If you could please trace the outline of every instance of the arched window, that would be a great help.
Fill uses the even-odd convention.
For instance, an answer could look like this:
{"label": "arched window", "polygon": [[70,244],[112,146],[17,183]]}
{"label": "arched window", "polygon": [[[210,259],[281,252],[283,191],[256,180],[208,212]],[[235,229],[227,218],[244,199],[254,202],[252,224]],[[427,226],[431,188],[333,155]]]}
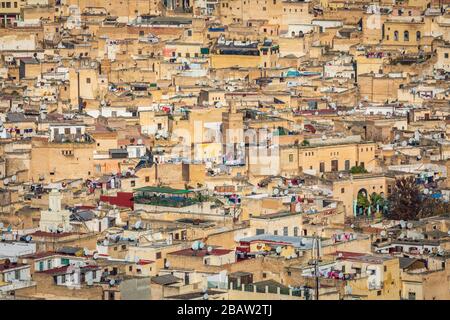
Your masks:
{"label": "arched window", "polygon": [[404,31],[404,40],[405,42],[409,41],[409,31]]}
{"label": "arched window", "polygon": [[399,35],[398,31],[394,31],[394,41],[398,41],[399,39]]}
{"label": "arched window", "polygon": [[416,39],[418,42],[421,38],[421,33],[422,32],[418,31],[416,33]]}

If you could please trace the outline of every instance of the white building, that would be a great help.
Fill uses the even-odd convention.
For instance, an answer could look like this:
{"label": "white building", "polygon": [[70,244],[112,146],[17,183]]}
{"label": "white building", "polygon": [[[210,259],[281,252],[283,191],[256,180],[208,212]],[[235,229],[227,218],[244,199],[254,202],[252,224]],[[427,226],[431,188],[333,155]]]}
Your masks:
{"label": "white building", "polygon": [[70,218],[71,212],[68,210],[62,210],[61,205],[61,196],[60,192],[53,188],[49,195],[49,210],[41,211],[40,230],[46,232],[68,232],[72,230],[70,222]]}

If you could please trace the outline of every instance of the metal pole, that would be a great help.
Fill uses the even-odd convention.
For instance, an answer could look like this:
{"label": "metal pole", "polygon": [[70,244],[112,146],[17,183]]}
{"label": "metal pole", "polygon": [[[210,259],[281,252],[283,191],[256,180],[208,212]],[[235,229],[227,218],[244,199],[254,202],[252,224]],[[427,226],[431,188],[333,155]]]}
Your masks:
{"label": "metal pole", "polygon": [[316,282],[315,289],[316,293],[315,295],[316,300],[319,300],[319,265],[320,249],[319,244],[320,246],[319,236],[316,236],[316,252],[315,269],[315,278]]}

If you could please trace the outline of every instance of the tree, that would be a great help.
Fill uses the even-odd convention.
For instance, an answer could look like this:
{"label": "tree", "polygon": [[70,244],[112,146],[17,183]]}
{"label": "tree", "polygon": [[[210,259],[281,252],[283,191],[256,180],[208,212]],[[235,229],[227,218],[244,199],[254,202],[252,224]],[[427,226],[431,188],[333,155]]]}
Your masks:
{"label": "tree", "polygon": [[368,200],[366,195],[360,193],[357,197],[357,206],[364,209],[364,213],[370,205],[370,204],[369,200]]}
{"label": "tree", "polygon": [[365,167],[360,166],[354,166],[350,169],[350,173],[353,174],[360,174],[369,172],[364,168]]}
{"label": "tree", "polygon": [[396,180],[394,188],[388,198],[389,206],[389,211],[387,216],[391,219],[400,220],[417,220],[426,217],[448,213],[450,209],[450,205],[439,200],[424,195],[421,191],[420,186],[415,183],[414,177],[405,177]]}

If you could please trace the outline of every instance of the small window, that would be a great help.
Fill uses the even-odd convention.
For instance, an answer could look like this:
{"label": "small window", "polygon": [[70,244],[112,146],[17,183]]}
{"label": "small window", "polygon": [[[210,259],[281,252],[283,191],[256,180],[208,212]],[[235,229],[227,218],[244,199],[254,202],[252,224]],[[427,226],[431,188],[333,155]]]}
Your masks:
{"label": "small window", "polygon": [[161,256],[162,258],[161,252],[157,252],[156,255],[156,259],[161,259]]}
{"label": "small window", "polygon": [[289,162],[293,162],[294,156],[293,154],[289,154]]}
{"label": "small window", "polygon": [[86,83],[89,84],[91,83],[91,79],[90,78],[86,78]]}
{"label": "small window", "polygon": [[399,39],[399,32],[398,31],[394,31],[394,41],[398,41]]}
{"label": "small window", "polygon": [[341,188],[341,192],[342,194],[345,193],[345,188]]}

